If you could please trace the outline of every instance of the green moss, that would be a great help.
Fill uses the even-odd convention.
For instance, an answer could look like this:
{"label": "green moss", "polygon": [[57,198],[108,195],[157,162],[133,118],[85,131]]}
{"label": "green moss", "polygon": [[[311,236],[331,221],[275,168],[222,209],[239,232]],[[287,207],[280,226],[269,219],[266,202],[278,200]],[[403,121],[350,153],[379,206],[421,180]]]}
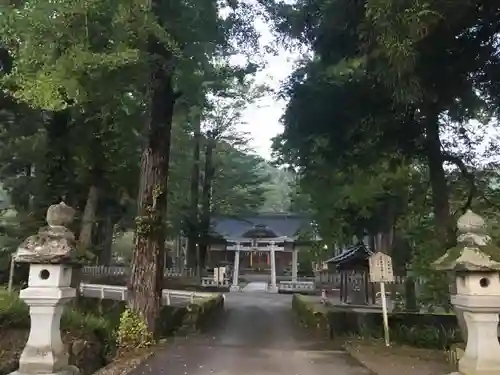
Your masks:
{"label": "green moss", "polygon": [[198,331],[211,322],[213,318],[220,314],[224,306],[224,299],[222,295],[215,295],[214,297],[210,297],[195,304],[189,304],[186,309],[186,313],[183,318],[181,331],[188,332]]}
{"label": "green moss", "polygon": [[[453,263],[462,256],[463,253],[466,248],[474,250],[484,254],[488,256],[491,260],[496,262],[500,262],[500,248],[493,244],[488,244],[484,246],[469,246],[465,244],[458,244],[458,245],[447,250],[443,257],[438,260],[439,261],[434,262],[433,266],[438,269],[454,268],[455,266]],[[458,268],[460,268],[458,264]]]}
{"label": "green moss", "polygon": [[292,301],[292,308],[297,314],[302,324],[307,327],[313,330],[321,335],[325,335],[330,336],[331,332],[330,325],[327,318],[327,310],[321,306],[316,304],[308,303],[304,298],[304,297],[298,294],[295,294]]}

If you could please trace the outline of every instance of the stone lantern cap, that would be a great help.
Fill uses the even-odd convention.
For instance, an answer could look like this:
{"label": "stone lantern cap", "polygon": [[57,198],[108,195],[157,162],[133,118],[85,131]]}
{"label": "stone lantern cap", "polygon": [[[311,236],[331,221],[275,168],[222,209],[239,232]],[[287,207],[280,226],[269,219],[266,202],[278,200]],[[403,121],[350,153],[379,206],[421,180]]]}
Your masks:
{"label": "stone lantern cap", "polygon": [[459,234],[457,240],[457,245],[449,250],[432,264],[433,268],[437,270],[452,271],[481,272],[500,271],[500,248],[491,243],[491,239],[487,232],[487,226],[483,218],[470,210],[466,210],[468,211],[457,220],[457,227]]}
{"label": "stone lantern cap", "polygon": [[63,202],[52,205],[47,209],[46,219],[48,226],[41,228],[37,234],[29,237],[20,245],[14,257],[16,262],[49,264],[72,263],[76,263],[77,254],[75,237],[72,231],[68,227],[72,222],[75,214],[75,210]]}

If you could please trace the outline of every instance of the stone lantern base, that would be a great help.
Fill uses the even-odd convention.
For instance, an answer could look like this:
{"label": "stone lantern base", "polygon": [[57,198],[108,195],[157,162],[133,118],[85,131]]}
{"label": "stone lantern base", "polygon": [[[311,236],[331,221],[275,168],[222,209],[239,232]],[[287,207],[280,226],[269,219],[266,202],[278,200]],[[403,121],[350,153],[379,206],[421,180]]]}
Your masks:
{"label": "stone lantern base", "polygon": [[[65,369],[54,373],[35,373],[37,374],[35,375],[80,375],[80,373],[79,369],[75,366],[68,365]],[[29,373],[17,371],[11,373],[8,375],[31,375],[35,374],[30,372]]]}
{"label": "stone lantern base", "polygon": [[60,321],[65,305],[76,296],[76,290],[70,287],[72,270],[71,266],[60,264],[30,264],[28,287],[20,292],[20,298],[29,306],[30,312],[31,327],[28,340],[19,360],[19,369],[10,375],[76,375],[80,372],[77,367],[68,365],[68,354],[61,339],[60,328]]}

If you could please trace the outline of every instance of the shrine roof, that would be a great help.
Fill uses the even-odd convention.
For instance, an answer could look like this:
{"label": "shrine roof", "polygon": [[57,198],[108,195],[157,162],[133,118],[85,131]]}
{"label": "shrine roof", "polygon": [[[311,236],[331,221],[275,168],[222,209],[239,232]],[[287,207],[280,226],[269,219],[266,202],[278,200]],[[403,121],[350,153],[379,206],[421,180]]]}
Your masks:
{"label": "shrine roof", "polygon": [[212,232],[226,239],[239,238],[261,238],[282,237],[295,238],[298,234],[300,230],[309,225],[309,219],[301,215],[286,213],[271,213],[267,214],[258,214],[238,217],[222,216],[217,216],[212,219]]}
{"label": "shrine roof", "polygon": [[327,260],[326,263],[332,264],[340,266],[352,263],[356,263],[366,261],[374,252],[365,245],[364,243],[360,242],[360,243],[344,248],[341,254],[338,255]]}

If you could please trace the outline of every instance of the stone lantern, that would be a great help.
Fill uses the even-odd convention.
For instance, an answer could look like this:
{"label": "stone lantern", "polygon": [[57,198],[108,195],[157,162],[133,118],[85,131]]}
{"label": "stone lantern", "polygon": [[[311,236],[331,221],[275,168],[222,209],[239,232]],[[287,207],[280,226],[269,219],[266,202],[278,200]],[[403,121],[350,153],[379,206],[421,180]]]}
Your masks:
{"label": "stone lantern", "polygon": [[68,354],[61,339],[60,322],[65,304],[76,296],[76,290],[70,287],[71,283],[72,267],[76,259],[76,247],[74,235],[67,227],[72,222],[75,212],[72,208],[62,202],[58,204],[50,206],[47,212],[46,219],[48,226],[40,229],[38,234],[28,237],[20,246],[15,255],[15,262],[30,264],[28,286],[20,292],[20,298],[29,306],[31,323],[30,333],[25,347],[19,361],[19,369],[11,375],[50,374],[67,375],[80,373],[76,367],[68,365]]}
{"label": "stone lantern", "polygon": [[478,215],[469,210],[456,222],[459,233],[457,246],[448,250],[445,254],[433,263],[433,267],[438,270],[454,272],[456,281],[456,294],[452,296],[451,301],[457,314],[462,313],[467,329],[466,349],[459,362],[457,374],[468,375],[495,375],[500,374],[500,347],[498,339],[498,330],[500,307],[500,249],[491,243],[491,239],[487,234],[485,221]]}

